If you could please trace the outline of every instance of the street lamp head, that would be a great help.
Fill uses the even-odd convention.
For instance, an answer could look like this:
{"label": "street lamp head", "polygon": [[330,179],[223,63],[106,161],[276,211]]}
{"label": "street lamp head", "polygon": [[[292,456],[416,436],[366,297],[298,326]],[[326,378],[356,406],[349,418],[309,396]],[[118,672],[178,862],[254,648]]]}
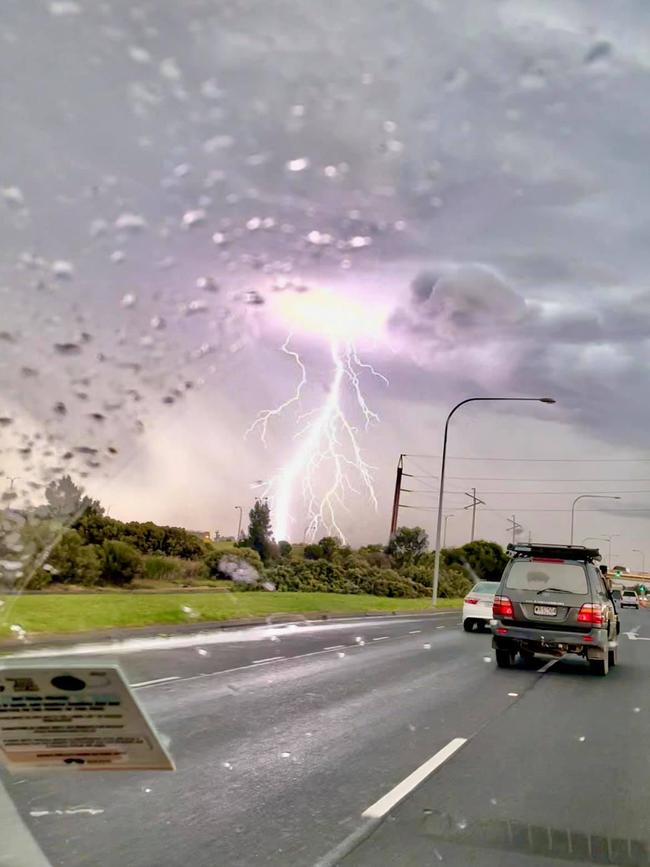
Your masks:
{"label": "street lamp head", "polygon": [[556,402],[557,401],[553,398],[549,397],[541,397],[543,398],[539,398],[539,401],[546,404],[555,404]]}

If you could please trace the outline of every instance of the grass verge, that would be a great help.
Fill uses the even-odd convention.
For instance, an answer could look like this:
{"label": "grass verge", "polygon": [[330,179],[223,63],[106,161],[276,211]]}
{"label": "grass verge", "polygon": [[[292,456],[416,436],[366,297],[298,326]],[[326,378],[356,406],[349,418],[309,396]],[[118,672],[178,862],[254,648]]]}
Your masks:
{"label": "grass verge", "polygon": [[[28,633],[75,633],[98,629],[186,623],[207,620],[227,620],[251,617],[280,617],[284,614],[314,614],[318,613],[347,614],[371,612],[413,612],[430,610],[430,599],[400,599],[362,595],[297,592],[267,593],[256,592],[228,593],[223,592],[195,594],[191,592],[141,595],[95,594],[70,596],[62,595],[2,597],[2,622],[0,626],[0,637],[12,637],[11,624],[18,625]],[[441,599],[438,608],[460,607],[462,600]]]}

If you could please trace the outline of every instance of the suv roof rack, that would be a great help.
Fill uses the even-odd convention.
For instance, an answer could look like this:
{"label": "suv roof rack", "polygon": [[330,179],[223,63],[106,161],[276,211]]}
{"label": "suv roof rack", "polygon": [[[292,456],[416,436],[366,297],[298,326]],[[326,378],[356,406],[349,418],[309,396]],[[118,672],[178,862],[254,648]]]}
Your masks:
{"label": "suv roof rack", "polygon": [[508,556],[515,558],[534,557],[543,557],[566,560],[589,561],[598,561],[602,559],[598,548],[587,548],[581,545],[567,545],[540,543],[510,543],[507,547]]}

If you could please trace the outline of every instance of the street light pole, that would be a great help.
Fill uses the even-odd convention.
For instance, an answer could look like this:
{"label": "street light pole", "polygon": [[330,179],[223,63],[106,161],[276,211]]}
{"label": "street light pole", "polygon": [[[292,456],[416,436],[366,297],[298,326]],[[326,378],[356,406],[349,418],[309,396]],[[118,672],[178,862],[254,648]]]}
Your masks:
{"label": "street light pole", "polygon": [[641,555],[642,568],[642,573],[645,573],[645,556],[644,552],[640,549],[632,549],[633,552],[638,553]]}
{"label": "street light pole", "polygon": [[436,606],[439,579],[441,538],[442,532],[445,470],[449,422],[456,411],[462,406],[470,402],[487,402],[514,401],[541,402],[554,405],[555,400],[549,397],[539,398],[483,397],[467,398],[455,405],[449,413],[445,423],[441,464],[436,533],[434,572],[432,586],[432,606]]}
{"label": "street light pole", "polygon": [[451,515],[445,515],[444,518],[444,522],[443,539],[442,544],[443,548],[446,548],[447,528],[447,524],[450,517],[454,517]]}
{"label": "street light pole", "polygon": [[236,540],[239,543],[241,535],[241,530],[243,514],[243,510],[241,506],[234,506],[235,510],[239,510],[238,530]]}
{"label": "street light pole", "polygon": [[581,494],[574,499],[571,511],[571,523],[570,544],[573,545],[574,533],[574,529],[575,507],[578,501],[585,498],[600,499],[611,499],[620,500],[621,496],[607,495],[585,494]]}

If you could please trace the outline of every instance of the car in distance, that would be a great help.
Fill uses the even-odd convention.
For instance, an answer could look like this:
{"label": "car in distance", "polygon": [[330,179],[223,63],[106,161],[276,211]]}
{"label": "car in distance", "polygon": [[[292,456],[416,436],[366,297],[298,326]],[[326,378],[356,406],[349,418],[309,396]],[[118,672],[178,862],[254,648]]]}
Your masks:
{"label": "car in distance", "polygon": [[627,567],[622,565],[615,565],[610,571],[618,575],[623,574],[630,574],[631,570]]}
{"label": "car in distance", "polygon": [[500,582],[482,581],[474,585],[474,586],[464,599],[462,619],[464,631],[471,632],[475,626],[479,631],[492,620],[493,599]]}
{"label": "car in distance", "polygon": [[561,657],[567,654],[577,654],[587,659],[594,674],[604,675],[617,663],[619,624],[618,615],[607,583],[596,563],[600,558],[599,550],[576,546],[531,543],[508,545],[510,560],[506,566],[493,603],[492,633],[497,665],[505,669],[514,663],[518,654],[528,663],[538,654]]}
{"label": "car in distance", "polygon": [[621,608],[626,607],[639,608],[639,598],[635,590],[624,590],[622,594],[621,600],[620,604]]}

